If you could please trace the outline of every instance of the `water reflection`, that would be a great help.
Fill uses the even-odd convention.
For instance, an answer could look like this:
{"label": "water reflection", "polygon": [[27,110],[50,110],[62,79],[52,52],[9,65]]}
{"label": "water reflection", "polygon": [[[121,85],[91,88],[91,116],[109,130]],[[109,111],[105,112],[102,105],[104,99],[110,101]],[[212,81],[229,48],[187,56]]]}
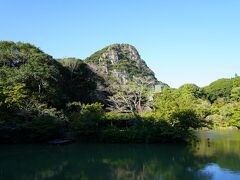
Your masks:
{"label": "water reflection", "polygon": [[178,179],[235,179],[240,178],[240,156],[238,152],[240,145],[239,138],[231,139],[210,138],[210,147],[207,138],[200,134],[202,140],[197,144],[193,146],[187,146],[180,144],[148,145],[126,145],[87,144],[76,144],[64,146],[34,145],[0,145],[0,179],[5,179],[9,180],[14,179],[24,180],[33,179],[37,180],[40,179],[94,179],[125,179],[169,179],[173,180]]}
{"label": "water reflection", "polygon": [[235,172],[228,169],[224,169],[220,167],[216,164],[210,164],[208,165],[207,165],[204,169],[200,171],[201,175],[203,173],[210,175],[212,180],[224,179],[225,180],[234,180],[239,179],[240,175],[240,173]]}

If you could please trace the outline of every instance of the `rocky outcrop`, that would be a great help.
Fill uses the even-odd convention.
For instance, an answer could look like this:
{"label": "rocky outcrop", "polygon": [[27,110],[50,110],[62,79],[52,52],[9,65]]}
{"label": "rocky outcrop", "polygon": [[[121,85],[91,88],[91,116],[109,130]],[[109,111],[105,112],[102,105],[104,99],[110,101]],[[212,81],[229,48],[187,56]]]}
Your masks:
{"label": "rocky outcrop", "polygon": [[106,62],[106,61],[112,64],[116,64],[124,58],[134,61],[135,61],[139,64],[140,64],[141,58],[139,54],[135,48],[134,46],[126,44],[117,44],[115,45],[111,45],[107,47],[106,52],[105,52],[99,57],[100,62],[102,61]]}
{"label": "rocky outcrop", "polygon": [[86,61],[94,70],[97,73],[104,77],[105,79],[110,80],[124,84],[128,83],[130,81],[134,81],[135,78],[143,78],[148,80],[152,86],[156,85],[157,84],[162,84],[156,78],[152,70],[146,65],[145,61],[141,59],[141,57],[135,47],[131,45],[127,44],[114,44],[109,46],[108,46],[99,51],[98,51],[86,59]]}

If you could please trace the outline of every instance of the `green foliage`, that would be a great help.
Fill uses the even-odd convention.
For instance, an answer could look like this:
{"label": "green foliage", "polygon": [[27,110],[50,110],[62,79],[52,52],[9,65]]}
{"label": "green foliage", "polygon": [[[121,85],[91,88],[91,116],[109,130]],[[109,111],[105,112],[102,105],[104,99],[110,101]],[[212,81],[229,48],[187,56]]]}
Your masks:
{"label": "green foliage", "polygon": [[240,99],[240,87],[236,87],[232,89],[231,92],[231,97],[233,101],[239,101]]}
{"label": "green foliage", "polygon": [[0,92],[0,107],[4,105],[3,104],[5,97],[4,99],[3,93]]}
{"label": "green foliage", "polygon": [[232,117],[231,118],[231,125],[236,126],[234,127],[240,128],[240,104],[238,104],[234,112],[233,113]]}
{"label": "green foliage", "polygon": [[36,55],[42,54],[43,52],[39,49],[32,45],[28,43],[16,43],[8,41],[0,41],[0,67],[4,66],[15,67],[20,65],[24,63],[29,59]]}
{"label": "green foliage", "polygon": [[236,76],[233,80],[233,86],[234,88],[239,87],[240,87],[240,77],[238,76]]}
{"label": "green foliage", "polygon": [[184,110],[177,112],[175,112],[171,115],[170,120],[170,124],[174,127],[180,129],[182,129],[184,131],[188,131],[190,128],[195,129],[200,128],[205,126],[204,122],[198,114],[193,110],[187,109],[189,110]]}
{"label": "green foliage", "polygon": [[92,71],[87,64],[82,61],[83,60],[72,58],[65,58],[60,61],[61,64],[68,69],[68,72],[65,76],[66,79],[65,86],[67,89],[65,90],[71,102],[72,101],[80,101],[83,103],[89,103],[94,102],[99,99],[95,96],[95,95],[98,78],[96,74],[92,72]]}
{"label": "green foliage", "polygon": [[81,102],[70,102],[68,103],[67,103],[66,107],[66,111],[69,112],[79,112],[80,111],[82,106]]}
{"label": "green foliage", "polygon": [[208,98],[211,102],[213,102],[219,98],[224,98],[229,99],[230,97],[231,91],[233,87],[233,80],[231,79],[220,79],[212,83],[208,86],[204,88],[204,92],[207,94]]}
{"label": "green foliage", "polygon": [[47,140],[55,135],[60,135],[56,132],[60,130],[58,124],[62,124],[65,117],[61,112],[55,109],[61,107],[64,103],[64,96],[62,89],[62,79],[63,69],[58,62],[52,59],[52,57],[44,53],[39,49],[30,44],[22,43],[17,43],[1,41],[0,44],[0,117],[0,134],[2,135],[0,139],[1,142],[39,142],[45,140]]}
{"label": "green foliage", "polygon": [[42,115],[40,116],[33,116],[31,120],[27,120],[22,117],[9,117],[5,116],[5,118],[11,118],[9,119],[4,119],[6,120],[0,127],[0,143],[9,143],[30,142],[45,142],[53,138],[59,137],[61,132],[60,131],[62,125],[60,124],[63,124],[54,117],[47,115]]}
{"label": "green foliage", "polygon": [[190,135],[190,134],[185,131],[181,131],[181,129],[177,129],[171,126],[168,122],[164,121],[161,121],[157,122],[153,120],[149,119],[138,119],[140,120],[134,122],[129,128],[120,128],[115,126],[106,128],[101,131],[101,133],[100,140],[104,142],[119,143],[119,142],[124,143],[134,142],[135,143],[152,143],[167,142],[178,141],[182,141]]}
{"label": "green foliage", "polygon": [[183,93],[188,93],[192,95],[197,98],[201,98],[204,97],[204,93],[202,89],[196,85],[194,84],[186,84],[182,85],[179,89],[179,91],[181,91]]}
{"label": "green foliage", "polygon": [[199,96],[199,92],[202,92],[198,89],[193,86],[186,85],[188,86],[182,86],[181,88],[173,90],[167,87],[164,87],[163,92],[155,96],[154,101],[155,112],[157,119],[169,119],[172,115],[173,113],[178,112],[183,110],[187,110],[191,109],[196,111],[201,118],[205,118],[210,112],[210,103],[207,101],[203,99],[198,98]]}
{"label": "green foliage", "polygon": [[32,121],[26,124],[26,130],[28,133],[27,138],[30,138],[26,141],[35,142],[45,142],[48,140],[59,137],[61,132],[60,131],[62,125],[61,124],[55,117],[47,115],[40,115],[42,116],[38,116],[34,117]]}
{"label": "green foliage", "polygon": [[92,139],[96,138],[99,130],[99,123],[102,119],[104,114],[103,109],[103,105],[99,103],[96,103],[92,104],[82,105],[82,108],[80,112],[73,112],[70,118],[70,125],[73,130],[78,138],[81,140],[85,140]]}
{"label": "green foliage", "polygon": [[62,103],[58,101],[62,100],[61,95],[61,89],[60,84],[57,83],[61,80],[61,75],[59,71],[56,66],[44,62],[42,58],[45,58],[43,57],[38,57],[41,59],[35,59],[21,66],[19,70],[19,76],[16,76],[16,81],[18,81],[25,82],[26,86],[30,89],[34,96],[38,96],[39,100],[43,102],[46,102],[55,106],[58,106]]}
{"label": "green foliage", "polygon": [[164,87],[162,93],[158,94],[154,97],[154,105],[157,120],[158,119],[168,119],[171,115],[178,107],[177,101],[176,100],[176,96],[170,88],[166,87]]}
{"label": "green foliage", "polygon": [[61,132],[65,124],[66,119],[62,113],[58,111],[54,108],[47,107],[46,105],[39,105],[30,111],[22,109],[15,109],[17,108],[11,109],[4,106],[0,108],[0,143],[8,143],[31,142],[45,142],[52,139],[60,136],[62,132]]}
{"label": "green foliage", "polygon": [[105,114],[105,120],[130,120],[135,118],[135,115],[132,113],[121,113],[109,112]]}
{"label": "green foliage", "polygon": [[[151,143],[171,141],[179,141],[187,138],[192,135],[191,130],[208,126],[212,123],[213,127],[222,126],[234,126],[240,128],[240,80],[238,76],[231,79],[219,79],[203,89],[193,84],[185,84],[176,90],[164,85],[163,92],[153,95],[153,89],[157,81],[153,73],[147,66],[133,46],[115,44],[107,47],[95,53],[84,61],[74,58],[67,58],[57,61],[31,44],[0,41],[0,142],[42,142],[57,137],[64,137],[73,132],[77,139],[87,141],[116,142],[128,143],[133,142]],[[117,112],[132,112],[130,113],[115,113]],[[143,111],[151,109],[148,113]],[[110,109],[112,112],[104,112]],[[103,105],[97,102],[105,103]]]}
{"label": "green foliage", "polygon": [[[19,44],[0,42],[0,50],[3,45],[5,52],[0,51],[0,57],[2,52],[6,61],[0,69],[0,84],[4,87],[13,87],[17,84],[25,84],[25,88],[28,92],[28,98],[32,98],[33,96],[40,101],[46,103],[50,104],[57,107],[62,106],[65,97],[62,93],[61,74],[61,69],[58,63],[52,59],[49,55],[45,54],[41,51],[33,46],[27,44],[17,43]],[[12,57],[11,53],[9,53],[13,51],[17,51],[17,55],[20,57]],[[20,63],[16,64],[15,60],[16,61],[20,61]],[[13,48],[17,48],[17,50],[11,50]]]}
{"label": "green foliage", "polygon": [[11,106],[20,108],[23,107],[24,103],[24,99],[25,100],[27,96],[27,92],[25,88],[25,84],[21,83],[18,83],[12,86],[8,86],[3,89],[3,93],[2,93],[4,97],[3,104],[9,107],[11,107]]}
{"label": "green foliage", "polygon": [[71,127],[74,131],[77,138],[82,141],[95,141],[117,143],[127,143],[131,142],[148,143],[152,143],[172,141],[182,141],[191,136],[190,130],[198,128],[204,126],[199,116],[193,111],[189,110],[190,111],[175,112],[168,121],[164,120],[156,121],[154,116],[140,116],[135,114],[127,113],[115,113],[111,112],[106,114],[102,112],[102,105],[98,104],[92,104],[90,105],[83,105],[82,110],[79,112],[72,113],[71,120]]}
{"label": "green foliage", "polygon": [[106,52],[107,48],[107,47],[104,48],[96,52],[86,59],[87,62],[97,64],[95,63],[99,63],[99,59],[102,54]]}

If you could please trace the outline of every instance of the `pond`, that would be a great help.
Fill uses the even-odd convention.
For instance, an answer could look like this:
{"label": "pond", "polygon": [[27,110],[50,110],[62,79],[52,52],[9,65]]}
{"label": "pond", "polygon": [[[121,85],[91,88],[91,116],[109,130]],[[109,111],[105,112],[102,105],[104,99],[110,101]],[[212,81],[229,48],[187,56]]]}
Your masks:
{"label": "pond", "polygon": [[106,179],[123,180],[132,179],[169,180],[181,179],[185,180],[192,179],[221,179],[225,180],[240,179],[240,133],[236,130],[222,130],[220,131],[211,131],[199,132],[200,142],[192,145],[174,144],[149,145],[137,144],[73,144],[61,146],[56,146],[39,144],[35,145],[0,145],[0,179],[7,180],[40,180],[44,179],[51,180],[75,179],[91,180]]}

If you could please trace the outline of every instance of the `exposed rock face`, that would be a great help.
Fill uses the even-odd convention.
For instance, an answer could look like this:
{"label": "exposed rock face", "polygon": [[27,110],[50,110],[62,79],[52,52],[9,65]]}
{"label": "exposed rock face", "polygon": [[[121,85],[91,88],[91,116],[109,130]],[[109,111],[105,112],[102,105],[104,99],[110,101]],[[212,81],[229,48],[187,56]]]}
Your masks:
{"label": "exposed rock face", "polygon": [[132,46],[127,44],[123,44],[123,45],[118,44],[116,45],[112,45],[107,47],[106,52],[101,55],[100,58],[100,63],[103,59],[104,62],[106,60],[112,64],[116,64],[124,57],[130,60],[135,61],[139,64],[141,63],[139,61],[141,60],[140,56],[135,48],[135,47]]}
{"label": "exposed rock face", "polygon": [[134,46],[127,44],[115,44],[108,46],[103,49],[99,51],[98,51],[86,59],[86,61],[95,71],[97,73],[103,76],[107,79],[119,82],[120,83],[125,84],[130,81],[134,81],[134,78],[143,78],[147,80],[153,86],[157,84],[161,84],[161,82],[157,81],[153,72],[146,64],[141,58],[138,52]]}
{"label": "exposed rock face", "polygon": [[[101,50],[96,52],[86,59],[85,61],[90,67],[92,71],[101,78],[104,79],[104,83],[100,82],[97,86],[97,95],[99,95],[106,106],[112,110],[116,111],[127,112],[134,109],[140,112],[150,109],[149,103],[152,99],[153,94],[148,94],[142,95],[146,92],[154,92],[157,86],[161,86],[165,85],[165,84],[157,80],[153,72],[146,64],[144,60],[142,60],[138,52],[134,46],[127,44],[114,44],[104,48]],[[124,99],[124,103],[121,104],[121,98]],[[128,101],[130,103],[125,102],[126,99],[133,99]],[[128,91],[128,87],[131,87]],[[120,92],[121,95],[117,94]]]}

